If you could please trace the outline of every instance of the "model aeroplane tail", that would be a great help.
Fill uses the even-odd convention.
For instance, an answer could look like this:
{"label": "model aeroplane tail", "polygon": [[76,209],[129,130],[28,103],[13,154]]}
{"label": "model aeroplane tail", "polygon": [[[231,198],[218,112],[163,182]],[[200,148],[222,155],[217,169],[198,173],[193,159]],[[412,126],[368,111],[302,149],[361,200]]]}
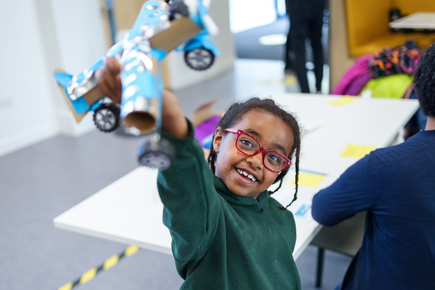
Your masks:
{"label": "model aeroplane tail", "polygon": [[208,10],[211,3],[211,0],[202,0],[202,5],[200,5],[199,9],[201,17],[203,24],[211,36],[215,36],[219,34],[219,29],[215,22],[214,21],[208,13]]}
{"label": "model aeroplane tail", "polygon": [[74,118],[78,124],[82,120],[86,114],[87,111],[79,113],[76,110],[73,104],[71,99],[68,96],[67,87],[69,83],[73,77],[73,75],[67,73],[62,70],[63,69],[56,68],[54,72],[54,75],[57,82],[61,91],[63,97],[70,110],[73,114]]}

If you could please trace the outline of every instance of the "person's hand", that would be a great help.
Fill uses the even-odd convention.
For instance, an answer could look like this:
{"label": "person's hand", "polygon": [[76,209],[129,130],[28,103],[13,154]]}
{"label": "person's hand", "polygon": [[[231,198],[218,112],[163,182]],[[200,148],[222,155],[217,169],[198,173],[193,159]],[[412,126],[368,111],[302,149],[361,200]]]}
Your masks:
{"label": "person's hand", "polygon": [[[179,138],[185,138],[188,134],[188,125],[181,110],[178,99],[176,97],[172,92],[164,89],[162,93],[162,130],[163,130],[172,135]],[[120,75],[121,68],[119,62],[114,58],[107,58],[105,67],[101,71],[98,85],[103,94],[109,98],[114,102],[120,104],[122,96],[122,85]]]}
{"label": "person's hand", "polygon": [[122,90],[122,86],[120,76],[120,72],[121,70],[119,62],[114,58],[106,58],[106,63],[105,67],[101,70],[98,84],[100,89],[104,96],[106,96],[111,99],[115,103],[121,104]]}

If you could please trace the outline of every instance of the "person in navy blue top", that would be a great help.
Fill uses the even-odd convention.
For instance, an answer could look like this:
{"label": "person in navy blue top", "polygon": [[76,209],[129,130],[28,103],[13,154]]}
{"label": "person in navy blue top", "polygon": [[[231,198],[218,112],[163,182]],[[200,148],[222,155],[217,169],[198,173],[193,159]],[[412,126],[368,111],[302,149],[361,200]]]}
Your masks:
{"label": "person in navy blue top", "polygon": [[314,196],[312,206],[312,217],[321,224],[327,226],[332,226],[362,211],[367,211],[365,233],[361,248],[350,264],[341,286],[342,290],[357,289],[371,290],[382,289],[406,290],[415,289],[435,289],[435,44],[426,51],[420,60],[414,78],[415,90],[423,112],[427,117],[426,128],[399,145],[375,150],[357,162],[343,173],[337,181]]}

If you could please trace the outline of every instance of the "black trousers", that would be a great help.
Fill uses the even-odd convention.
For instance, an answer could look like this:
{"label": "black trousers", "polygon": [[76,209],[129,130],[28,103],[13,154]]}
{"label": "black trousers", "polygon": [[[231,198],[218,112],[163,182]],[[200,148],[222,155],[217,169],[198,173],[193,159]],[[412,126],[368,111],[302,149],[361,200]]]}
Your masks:
{"label": "black trousers", "polygon": [[291,53],[291,25],[288,30],[287,38],[286,43],[284,57],[285,69],[293,69],[293,61],[289,54]]}
{"label": "black trousers", "polygon": [[327,0],[286,0],[287,13],[289,14],[291,26],[289,33],[291,44],[290,43],[286,45],[287,47],[291,46],[294,56],[293,68],[296,73],[301,90],[304,93],[310,93],[307,76],[305,49],[305,40],[309,38],[313,52],[314,64],[314,71],[316,79],[316,90],[321,91],[321,84],[323,77],[323,68],[324,62],[323,49],[321,41],[323,22],[323,14]]}

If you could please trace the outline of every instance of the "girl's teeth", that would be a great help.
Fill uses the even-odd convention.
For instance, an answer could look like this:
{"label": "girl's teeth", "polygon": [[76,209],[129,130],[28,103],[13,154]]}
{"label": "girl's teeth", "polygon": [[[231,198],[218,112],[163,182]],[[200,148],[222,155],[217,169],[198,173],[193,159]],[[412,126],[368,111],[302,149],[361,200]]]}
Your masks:
{"label": "girl's teeth", "polygon": [[246,172],[242,170],[238,169],[237,171],[241,174],[247,177],[253,181],[256,181],[256,179],[253,175],[249,174]]}

